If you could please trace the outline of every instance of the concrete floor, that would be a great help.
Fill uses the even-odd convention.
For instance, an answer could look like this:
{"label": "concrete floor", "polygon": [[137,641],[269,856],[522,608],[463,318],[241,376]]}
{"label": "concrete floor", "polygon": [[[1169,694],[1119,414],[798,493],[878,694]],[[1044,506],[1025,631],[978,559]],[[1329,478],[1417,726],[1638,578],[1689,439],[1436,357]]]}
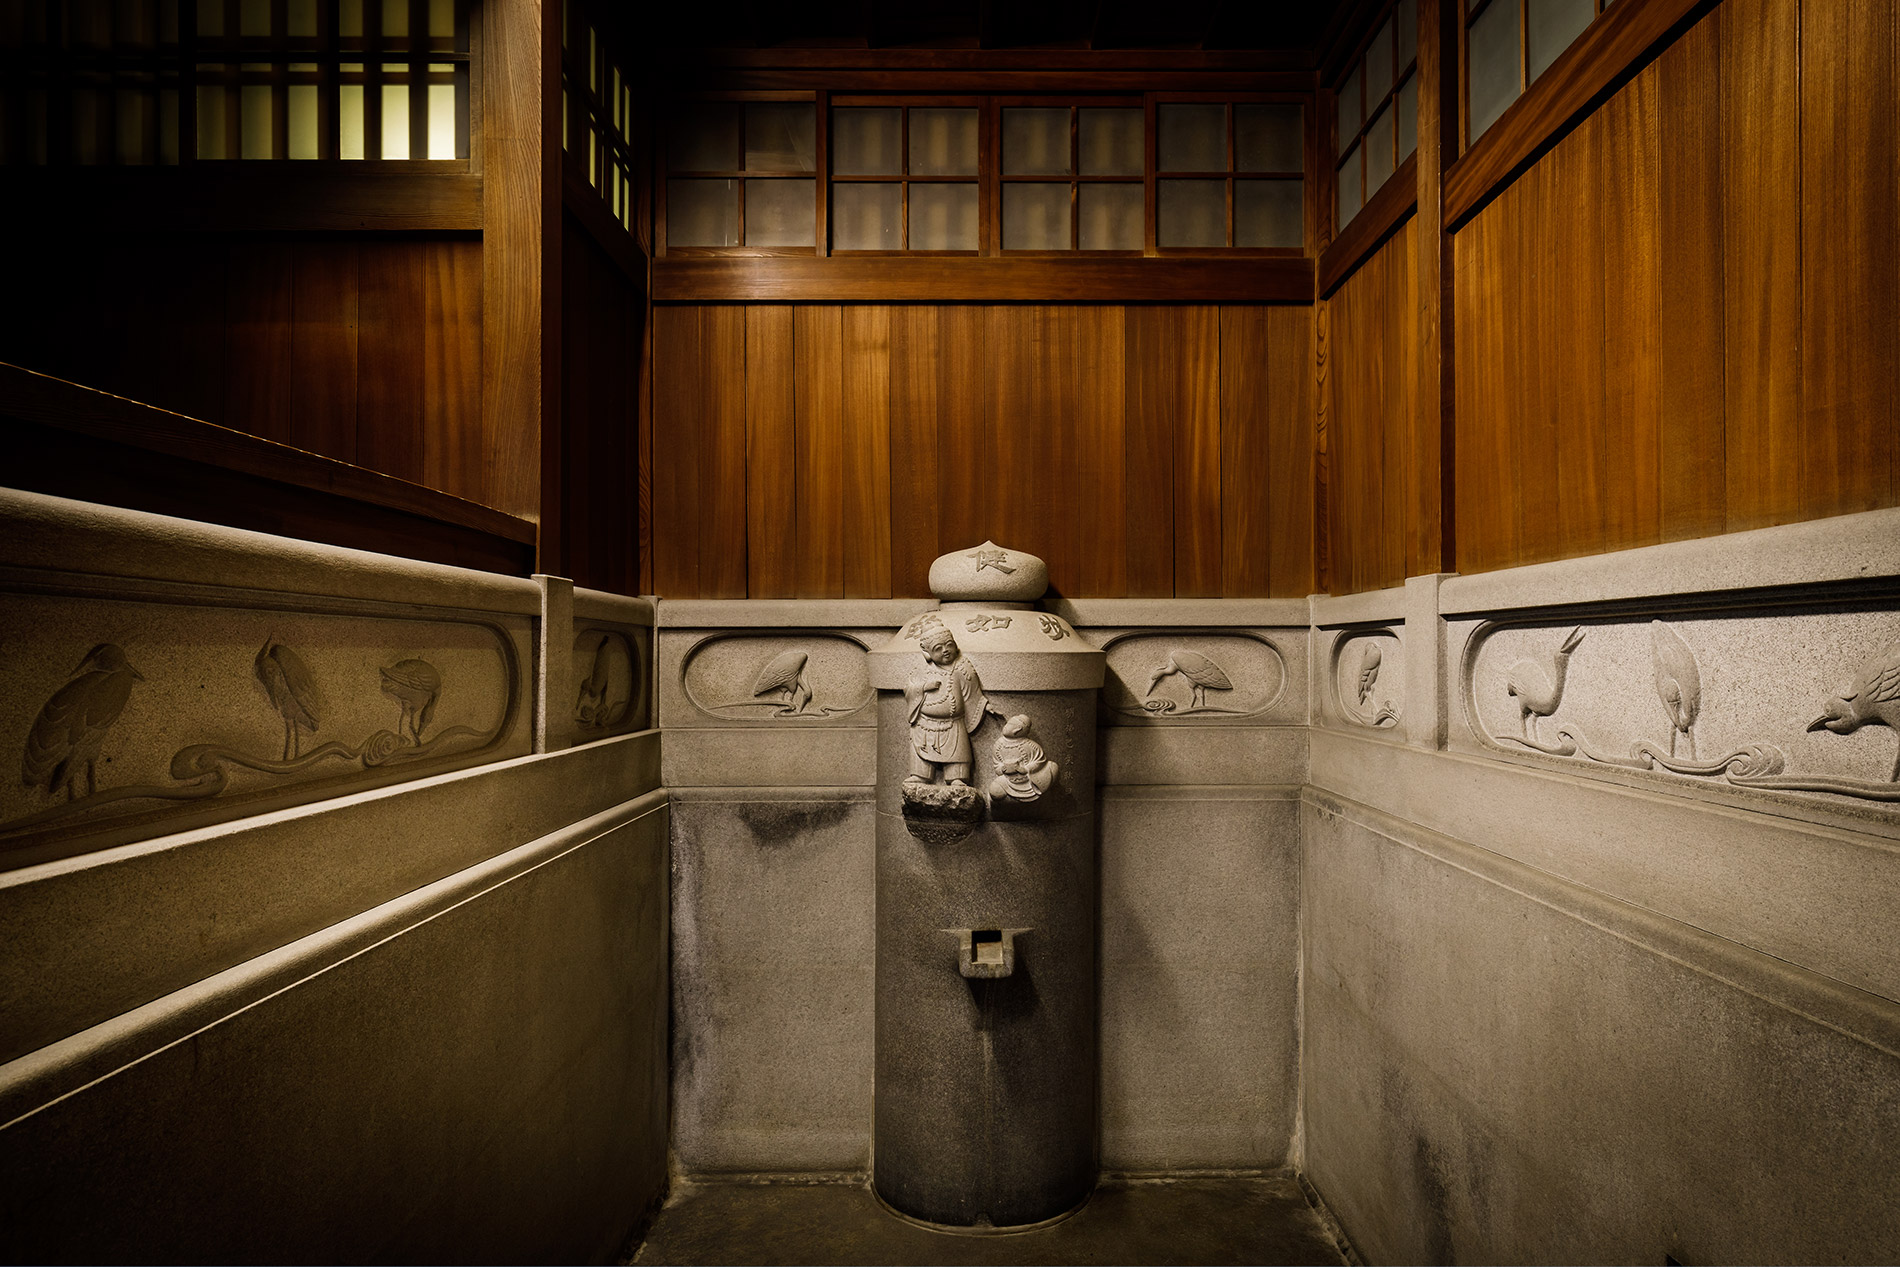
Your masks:
{"label": "concrete floor", "polygon": [[1195,1178],[1104,1181],[1081,1211],[1052,1227],[1017,1234],[957,1235],[930,1231],[886,1213],[865,1184],[730,1183],[694,1184],[678,1182],[632,1264],[1341,1264],[1348,1261],[1291,1174],[1255,1178]]}

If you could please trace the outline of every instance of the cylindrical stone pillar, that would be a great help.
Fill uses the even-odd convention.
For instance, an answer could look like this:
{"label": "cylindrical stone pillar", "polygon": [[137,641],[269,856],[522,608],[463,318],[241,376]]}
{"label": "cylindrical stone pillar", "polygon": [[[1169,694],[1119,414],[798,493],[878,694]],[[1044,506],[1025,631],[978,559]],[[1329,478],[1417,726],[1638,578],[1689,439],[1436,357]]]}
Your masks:
{"label": "cylindrical stone pillar", "polygon": [[915,619],[871,659],[872,683],[879,691],[874,1189],[892,1209],[921,1221],[967,1228],[1018,1227],[1063,1216],[1087,1198],[1096,1177],[1096,839],[1094,797],[1097,700],[1105,659],[1060,618],[1033,608],[1047,584],[1042,560],[989,545],[940,558],[930,574],[941,608]]}

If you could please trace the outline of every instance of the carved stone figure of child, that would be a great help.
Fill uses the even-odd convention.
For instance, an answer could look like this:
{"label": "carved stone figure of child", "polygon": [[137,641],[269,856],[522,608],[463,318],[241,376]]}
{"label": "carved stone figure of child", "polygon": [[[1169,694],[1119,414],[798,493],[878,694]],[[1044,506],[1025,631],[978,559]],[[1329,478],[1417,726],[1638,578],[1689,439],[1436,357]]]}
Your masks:
{"label": "carved stone figure of child", "polygon": [[940,623],[928,623],[920,630],[919,645],[928,664],[912,673],[905,692],[913,753],[907,783],[934,783],[940,771],[944,782],[968,787],[974,759],[970,736],[979,727],[986,711],[996,712],[983,693],[974,666],[963,657],[952,633]]}
{"label": "carved stone figure of child", "polygon": [[1059,771],[1059,764],[1048,759],[1037,741],[1030,736],[1031,722],[1027,715],[1016,715],[1007,719],[993,754],[996,772],[987,789],[992,799],[1007,797],[1020,802],[1034,802],[1051,787]]}

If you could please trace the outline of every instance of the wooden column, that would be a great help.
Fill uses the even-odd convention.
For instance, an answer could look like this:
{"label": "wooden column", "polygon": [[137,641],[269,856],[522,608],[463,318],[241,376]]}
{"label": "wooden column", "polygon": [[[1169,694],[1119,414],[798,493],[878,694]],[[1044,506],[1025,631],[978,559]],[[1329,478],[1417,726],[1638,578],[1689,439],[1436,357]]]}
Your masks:
{"label": "wooden column", "polygon": [[1453,337],[1453,240],[1445,225],[1442,185],[1443,170],[1458,157],[1459,125],[1458,62],[1460,7],[1456,0],[1419,0],[1417,195],[1416,256],[1419,342],[1415,469],[1409,493],[1415,500],[1408,519],[1412,538],[1405,551],[1414,574],[1455,570],[1455,411]]}

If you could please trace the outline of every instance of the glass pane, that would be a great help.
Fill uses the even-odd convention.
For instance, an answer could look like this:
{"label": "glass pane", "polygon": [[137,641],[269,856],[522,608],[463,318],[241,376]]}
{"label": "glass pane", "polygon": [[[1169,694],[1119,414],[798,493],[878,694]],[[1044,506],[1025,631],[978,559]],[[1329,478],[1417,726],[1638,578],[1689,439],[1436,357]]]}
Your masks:
{"label": "glass pane", "polygon": [[1337,109],[1338,137],[1342,145],[1349,144],[1357,134],[1365,118],[1361,92],[1362,82],[1360,68],[1355,66],[1353,72],[1342,85],[1338,94]]}
{"label": "glass pane", "polygon": [[385,37],[398,37],[405,40],[408,34],[408,5],[406,0],[384,0],[382,7],[382,32]]}
{"label": "glass pane", "polygon": [[1593,0],[1529,0],[1526,35],[1529,75],[1533,81],[1565,50],[1591,21],[1594,15]]}
{"label": "glass pane", "polygon": [[1007,250],[1065,250],[1070,248],[1070,185],[1066,183],[1010,183],[1003,186],[1003,248]]}
{"label": "glass pane", "polygon": [[1301,173],[1304,169],[1304,140],[1303,107],[1296,104],[1281,105],[1236,105],[1236,150],[1237,170],[1245,172],[1283,171]]}
{"label": "glass pane", "polygon": [[1400,162],[1413,153],[1417,147],[1417,92],[1418,76],[1414,74],[1408,78],[1398,96],[1398,149]]}
{"label": "glass pane", "polygon": [[902,187],[895,183],[837,183],[832,186],[831,224],[834,250],[895,250],[901,248]]}
{"label": "glass pane", "polygon": [[1162,180],[1157,185],[1157,244],[1161,247],[1217,247],[1226,245],[1225,180]]}
{"label": "glass pane", "polygon": [[975,175],[977,171],[978,149],[978,111],[974,108],[912,108],[909,112],[909,169],[911,173],[923,175]]}
{"label": "glass pane", "polygon": [[[197,31],[200,36],[223,36],[224,0],[197,0]],[[360,0],[355,0],[358,15],[360,21]],[[349,0],[344,1],[347,10]]]}
{"label": "glass pane", "polygon": [[910,223],[910,250],[978,250],[978,190],[976,184],[920,183],[909,185]]}
{"label": "glass pane", "polygon": [[1394,110],[1389,106],[1374,121],[1368,130],[1366,138],[1366,194],[1368,198],[1381,187],[1395,170],[1394,141]]}
{"label": "glass pane", "polygon": [[201,159],[215,160],[227,158],[227,118],[225,100],[226,89],[221,85],[200,84],[196,88],[196,156]]}
{"label": "glass pane", "polygon": [[147,160],[144,147],[145,122],[149,99],[144,91],[120,88],[116,93],[115,145],[117,162],[126,165],[143,165]]}
{"label": "glass pane", "polygon": [[1389,18],[1381,26],[1368,47],[1365,59],[1365,90],[1368,107],[1374,106],[1390,93],[1394,80],[1394,53],[1393,20]]}
{"label": "glass pane", "polygon": [[738,244],[737,182],[733,180],[710,180],[672,179],[667,185],[666,228],[668,246],[733,246]]}
{"label": "glass pane", "polygon": [[815,182],[808,180],[748,180],[745,187],[746,203],[745,244],[756,246],[812,246],[815,242]]}
{"label": "glass pane", "polygon": [[313,39],[316,35],[316,0],[289,0],[287,8],[287,19],[288,33],[292,38],[305,39]]}
{"label": "glass pane", "polygon": [[382,112],[381,157],[385,159],[406,159],[410,157],[409,114],[409,91],[407,86],[384,84],[382,88]]}
{"label": "glass pane", "polygon": [[1252,180],[1237,182],[1235,194],[1235,245],[1239,247],[1300,249],[1303,245],[1303,180]]}
{"label": "glass pane", "polygon": [[1144,186],[1133,183],[1092,183],[1079,186],[1079,242],[1082,250],[1117,250],[1138,251],[1143,248]]}
{"label": "glass pane", "polygon": [[338,87],[339,154],[342,159],[364,159],[365,151],[364,89],[360,84],[345,84]]}
{"label": "glass pane", "polygon": [[1157,165],[1161,171],[1227,171],[1225,106],[1217,104],[1162,104],[1157,109]]}
{"label": "glass pane", "polygon": [[1518,6],[1511,0],[1494,0],[1471,26],[1468,33],[1469,85],[1468,115],[1470,140],[1475,141],[1504,111],[1520,92]]}
{"label": "glass pane", "polygon": [[737,104],[707,103],[684,108],[674,118],[668,152],[669,169],[675,171],[737,171],[740,166],[740,114]]}
{"label": "glass pane", "polygon": [[[342,38],[360,41],[363,35],[363,9],[362,0],[340,0],[338,19],[338,33]],[[200,0],[202,10],[205,0]]]}
{"label": "glass pane", "polygon": [[240,0],[240,34],[246,36],[269,36],[271,32],[271,0]]}
{"label": "glass pane", "polygon": [[1144,161],[1144,110],[1137,108],[1081,108],[1078,120],[1079,167],[1082,174],[1142,176]]}
{"label": "glass pane", "polygon": [[244,85],[241,90],[240,115],[240,157],[244,159],[269,159],[272,155],[272,91],[268,85]]}
{"label": "glass pane", "polygon": [[745,106],[745,133],[746,171],[815,171],[815,105],[799,103],[752,103]]}
{"label": "glass pane", "polygon": [[296,160],[315,160],[318,156],[317,86],[313,85],[291,85],[288,90],[288,158]]}
{"label": "glass pane", "polygon": [[432,160],[451,160],[456,158],[456,135],[455,88],[453,84],[430,84],[427,91],[428,125],[428,158]]}
{"label": "glass pane", "polygon": [[1003,113],[1003,173],[1013,175],[1065,174],[1070,172],[1070,111],[1066,108],[1004,108]]}
{"label": "glass pane", "polygon": [[896,108],[841,108],[833,111],[832,152],[832,172],[842,175],[897,175],[902,171],[902,112]]}
{"label": "glass pane", "polygon": [[1341,230],[1348,224],[1360,208],[1363,202],[1361,162],[1363,158],[1356,146],[1349,154],[1337,173],[1338,211],[1338,226]]}
{"label": "glass pane", "polygon": [[1417,0],[1401,0],[1397,10],[1397,22],[1396,35],[1398,67],[1401,71],[1415,60],[1417,53]]}
{"label": "glass pane", "polygon": [[430,40],[452,40],[454,35],[453,0],[430,0],[428,23]]}

